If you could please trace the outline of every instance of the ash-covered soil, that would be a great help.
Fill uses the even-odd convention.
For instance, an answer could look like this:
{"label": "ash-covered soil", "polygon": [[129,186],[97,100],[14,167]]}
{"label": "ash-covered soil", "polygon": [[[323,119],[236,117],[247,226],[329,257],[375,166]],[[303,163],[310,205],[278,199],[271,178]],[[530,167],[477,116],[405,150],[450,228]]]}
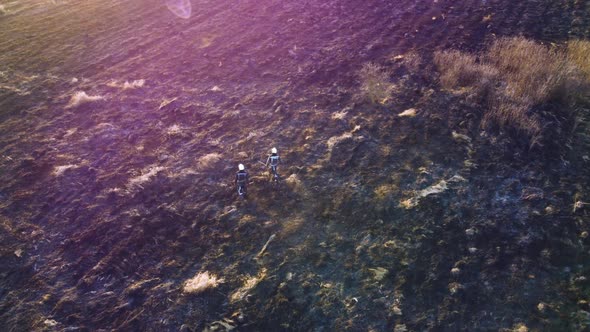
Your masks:
{"label": "ash-covered soil", "polygon": [[[365,331],[584,330],[590,327],[589,201],[588,145],[576,137],[532,149],[505,133],[485,133],[478,127],[482,107],[440,90],[432,60],[433,50],[453,48],[476,52],[498,36],[522,35],[548,44],[590,37],[590,2],[564,0],[510,1],[506,0],[294,1],[255,0],[193,1],[190,19],[176,18],[162,1],[33,0],[0,1],[0,324],[7,331],[200,331],[204,330],[277,331]],[[390,68],[395,89],[387,105],[373,105],[359,97],[358,69],[371,61]],[[202,271],[223,279],[217,286],[196,294],[183,293],[184,282]],[[282,182],[274,186],[261,164],[272,146],[280,149]],[[246,164],[252,179],[246,201],[237,198],[233,181],[238,162]],[[417,110],[414,118],[397,115],[410,108]],[[72,98],[82,91],[87,98]]]}

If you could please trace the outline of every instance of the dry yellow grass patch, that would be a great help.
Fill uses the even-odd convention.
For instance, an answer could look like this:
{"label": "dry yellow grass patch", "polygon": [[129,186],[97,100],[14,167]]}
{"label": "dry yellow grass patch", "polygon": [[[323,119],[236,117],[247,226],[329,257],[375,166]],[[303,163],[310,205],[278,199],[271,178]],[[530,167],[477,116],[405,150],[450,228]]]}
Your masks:
{"label": "dry yellow grass patch", "polygon": [[336,112],[331,115],[331,118],[334,120],[343,120],[346,116],[348,113],[348,112],[343,110],[343,111]]}
{"label": "dry yellow grass patch", "polygon": [[567,47],[567,52],[568,60],[572,63],[576,65],[585,76],[586,80],[590,81],[590,41],[586,40],[574,40],[568,42]]}
{"label": "dry yellow grass patch", "polygon": [[334,136],[328,139],[328,140],[326,143],[328,147],[329,150],[332,150],[335,145],[347,139],[349,139],[353,138],[353,137],[352,133],[348,132],[345,133],[339,136]]}
{"label": "dry yellow grass patch", "polygon": [[380,104],[386,103],[394,88],[394,85],[389,80],[390,72],[383,68],[383,67],[373,63],[366,63],[359,72],[360,83],[361,81],[361,96],[373,103]]}
{"label": "dry yellow grass patch", "polygon": [[410,108],[398,114],[398,117],[415,117],[417,113],[417,110],[414,108]]}
{"label": "dry yellow grass patch", "polygon": [[122,89],[126,90],[127,89],[131,89],[143,87],[145,83],[145,81],[144,79],[140,79],[138,80],[134,80],[130,82],[129,81],[125,81],[122,86]]}
{"label": "dry yellow grass patch", "polygon": [[197,273],[194,277],[185,281],[183,285],[182,292],[190,294],[197,294],[209,289],[217,287],[221,283],[225,281],[223,279],[219,279],[214,275],[206,271]]}
{"label": "dry yellow grass patch", "polygon": [[286,184],[295,192],[300,194],[303,193],[304,187],[303,183],[297,174],[291,174],[290,176],[285,179]]}
{"label": "dry yellow grass patch", "polygon": [[394,186],[388,184],[384,184],[379,186],[374,190],[375,200],[383,201],[387,199],[392,196],[392,194],[396,191]]}
{"label": "dry yellow grass patch", "polygon": [[498,126],[502,128],[513,128],[525,134],[533,145],[542,136],[545,124],[536,109],[551,102],[560,102],[566,105],[570,103],[584,90],[583,72],[590,76],[589,42],[576,41],[568,43],[567,53],[521,37],[514,38],[500,38],[491,45],[487,51],[478,57],[455,50],[436,52],[434,58],[435,63],[441,73],[440,82],[444,88],[469,95],[488,105],[485,111],[482,123],[482,127]]}
{"label": "dry yellow grass patch", "polygon": [[178,124],[174,124],[166,129],[166,135],[171,136],[176,136],[181,135],[183,131],[181,127]]}
{"label": "dry yellow grass patch", "polygon": [[68,165],[56,166],[54,169],[52,174],[55,176],[60,176],[66,171],[70,169],[75,169],[79,167],[79,165],[70,164]]}
{"label": "dry yellow grass patch", "polygon": [[281,221],[282,229],[281,234],[285,237],[295,234],[301,229],[301,227],[305,225],[305,221],[303,218],[297,217],[295,218],[290,218],[282,222]]}
{"label": "dry yellow grass patch", "polygon": [[148,169],[148,171],[141,175],[133,178],[129,180],[129,187],[134,188],[138,187],[142,187],[143,184],[147,182],[159,172],[164,170],[165,168],[164,167],[156,166],[157,167],[152,167]]}
{"label": "dry yellow grass patch", "polygon": [[379,150],[379,155],[383,157],[387,157],[391,156],[393,152],[393,148],[389,145],[382,144],[384,145],[380,145]]}
{"label": "dry yellow grass patch", "polygon": [[214,169],[217,163],[222,159],[222,155],[218,153],[214,152],[216,153],[210,153],[199,158],[197,168],[202,171],[210,170]]}
{"label": "dry yellow grass patch", "polygon": [[242,286],[230,295],[230,300],[232,304],[243,299],[248,293],[252,289],[261,281],[265,278],[267,274],[267,270],[263,267],[256,276],[248,276],[246,277]]}
{"label": "dry yellow grass patch", "polygon": [[66,106],[66,108],[72,108],[78,106],[82,104],[100,100],[103,100],[104,98],[103,96],[95,95],[87,95],[86,92],[82,91],[78,91],[71,97],[69,102]]}
{"label": "dry yellow grass patch", "polygon": [[142,79],[138,79],[140,80],[126,81],[124,83],[120,83],[117,81],[113,80],[107,83],[107,86],[115,88],[120,88],[124,90],[131,89],[139,88],[144,86],[146,80]]}

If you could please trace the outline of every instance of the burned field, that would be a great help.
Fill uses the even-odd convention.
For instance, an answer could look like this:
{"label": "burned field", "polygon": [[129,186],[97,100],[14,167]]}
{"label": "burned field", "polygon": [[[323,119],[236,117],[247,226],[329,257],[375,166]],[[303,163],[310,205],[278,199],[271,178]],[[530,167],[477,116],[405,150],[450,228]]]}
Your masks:
{"label": "burned field", "polygon": [[[518,36],[553,50],[566,50],[568,41],[590,38],[590,4],[583,1],[372,1],[193,1],[190,18],[173,16],[163,1],[39,1],[0,3],[0,323],[9,331],[121,330],[185,331],[372,330],[378,331],[585,330],[590,324],[589,288],[590,120],[587,84],[580,77],[575,100],[553,98],[526,111],[538,116],[543,131],[534,141],[511,123],[483,126],[486,109],[496,107],[461,84],[451,89],[444,87],[435,53],[452,49],[479,56],[474,63],[485,64],[484,51],[499,38]],[[246,165],[251,177],[247,200],[238,199],[233,181],[238,162]],[[271,184],[263,163],[271,147],[279,148],[281,183]],[[506,85],[499,79],[492,84],[494,94]]]}

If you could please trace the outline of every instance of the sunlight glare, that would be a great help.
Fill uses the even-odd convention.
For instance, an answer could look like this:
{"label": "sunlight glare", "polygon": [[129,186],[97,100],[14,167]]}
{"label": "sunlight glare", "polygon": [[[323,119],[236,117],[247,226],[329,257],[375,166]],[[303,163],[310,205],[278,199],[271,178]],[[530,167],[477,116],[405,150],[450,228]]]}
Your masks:
{"label": "sunlight glare", "polygon": [[190,18],[192,9],[191,4],[189,0],[166,0],[166,5],[169,10],[176,16],[181,18],[186,19]]}

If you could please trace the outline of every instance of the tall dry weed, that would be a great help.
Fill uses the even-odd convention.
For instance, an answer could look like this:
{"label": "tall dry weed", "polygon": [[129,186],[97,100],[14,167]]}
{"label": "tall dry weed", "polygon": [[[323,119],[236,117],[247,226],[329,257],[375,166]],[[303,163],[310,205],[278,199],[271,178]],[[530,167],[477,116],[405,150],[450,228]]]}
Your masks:
{"label": "tall dry weed", "polygon": [[442,52],[435,52],[434,57],[435,64],[439,69],[444,68],[441,72],[440,81],[443,87],[453,90],[459,89],[469,93],[479,99],[485,98],[492,93],[495,84],[498,78],[498,70],[494,67],[485,63],[479,63],[476,56],[453,50]]}
{"label": "tall dry weed", "polygon": [[405,54],[404,53],[401,63],[411,72],[418,72],[422,63],[423,63],[422,58],[416,51],[411,51]]}
{"label": "tall dry weed", "polygon": [[451,51],[439,52],[434,53],[434,61],[438,68],[444,68],[441,71],[440,82],[445,88],[454,89],[471,86],[479,79],[480,66],[476,62],[476,58],[474,55],[468,54],[455,50],[449,50]]}
{"label": "tall dry weed", "polygon": [[531,112],[531,105],[520,101],[516,101],[505,95],[499,94],[490,101],[489,109],[484,114],[482,121],[482,127],[486,128],[490,128],[494,126],[498,126],[502,128],[508,128],[512,127],[526,136],[530,139],[531,143],[536,142],[540,139],[540,134],[543,128],[541,120],[538,115]]}
{"label": "tall dry weed", "polygon": [[359,77],[361,84],[361,96],[375,104],[382,104],[386,103],[393,89],[393,85],[389,80],[390,72],[383,68],[383,67],[373,63],[366,63],[361,69],[359,73]]}
{"label": "tall dry weed", "polygon": [[575,68],[569,63],[565,53],[547,47],[522,37],[502,38],[493,43],[486,55],[486,61],[498,69],[502,79],[506,84],[504,92],[514,99],[534,105],[541,104],[553,99],[559,99],[566,100],[570,81],[575,79]]}
{"label": "tall dry weed", "polygon": [[585,102],[585,106],[583,107],[576,108],[574,123],[572,131],[573,145],[576,146],[580,146],[582,151],[587,151],[590,146],[590,89],[590,41],[586,40],[573,40],[568,42],[567,47],[567,55],[570,62],[576,65],[584,79],[585,87],[578,97],[582,100],[581,104]]}
{"label": "tall dry weed", "polygon": [[434,61],[441,74],[440,83],[444,88],[462,92],[476,97],[487,105],[482,121],[482,127],[498,126],[502,128],[513,128],[529,137],[531,143],[539,142],[544,130],[543,118],[537,111],[549,103],[562,103],[561,110],[566,110],[580,92],[584,90],[584,81],[589,79],[582,77],[583,68],[590,70],[590,61],[587,56],[590,45],[586,42],[575,42],[568,44],[568,52],[545,46],[522,37],[497,39],[478,59],[473,55],[454,50],[435,53]]}
{"label": "tall dry weed", "polygon": [[567,57],[569,61],[577,66],[582,74],[584,75],[586,80],[590,82],[590,41],[586,40],[574,40],[568,42],[567,47]]}

